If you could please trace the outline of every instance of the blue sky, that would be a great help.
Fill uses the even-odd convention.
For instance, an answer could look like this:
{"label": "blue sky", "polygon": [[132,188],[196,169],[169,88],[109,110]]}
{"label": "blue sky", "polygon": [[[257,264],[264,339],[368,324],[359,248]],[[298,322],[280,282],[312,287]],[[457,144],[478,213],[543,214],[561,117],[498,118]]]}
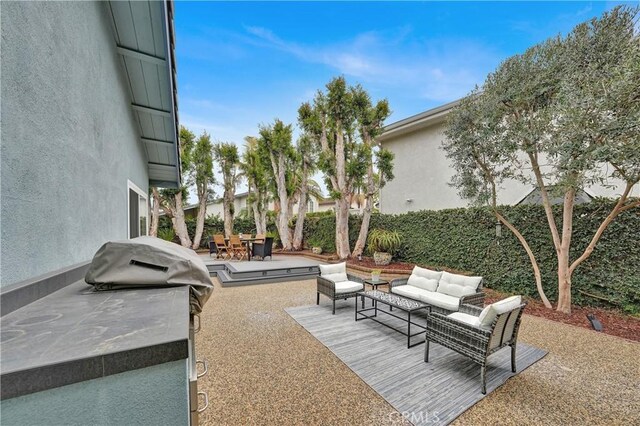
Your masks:
{"label": "blue sky", "polygon": [[179,110],[181,123],[197,133],[207,130],[214,140],[234,142],[242,146],[244,136],[257,134],[258,123],[270,123],[276,117],[288,123],[296,123],[298,105],[308,100],[334,76],[344,75],[350,83],[361,83],[375,99],[387,98],[393,111],[388,124],[464,96],[504,59],[558,33],[566,33],[576,24],[597,16],[615,4],[606,2],[498,2],[467,3],[381,2],[175,2],[175,20],[177,51]]}

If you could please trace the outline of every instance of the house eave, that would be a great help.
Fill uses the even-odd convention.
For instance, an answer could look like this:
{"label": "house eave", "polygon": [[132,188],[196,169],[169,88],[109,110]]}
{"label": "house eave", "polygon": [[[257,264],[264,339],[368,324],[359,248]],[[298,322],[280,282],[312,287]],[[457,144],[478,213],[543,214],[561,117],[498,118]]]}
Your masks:
{"label": "house eave", "polygon": [[414,132],[421,129],[443,122],[449,113],[455,106],[459,104],[460,100],[454,101],[401,120],[388,125],[383,128],[383,132],[378,138],[378,142],[384,142],[402,135]]}
{"label": "house eave", "polygon": [[176,188],[181,185],[181,171],[179,147],[179,122],[176,81],[175,42],[173,22],[173,0],[158,1],[110,1],[108,6],[112,19],[117,53],[121,60],[131,96],[130,106],[133,116],[139,127],[140,141],[145,151],[150,185],[159,187]]}

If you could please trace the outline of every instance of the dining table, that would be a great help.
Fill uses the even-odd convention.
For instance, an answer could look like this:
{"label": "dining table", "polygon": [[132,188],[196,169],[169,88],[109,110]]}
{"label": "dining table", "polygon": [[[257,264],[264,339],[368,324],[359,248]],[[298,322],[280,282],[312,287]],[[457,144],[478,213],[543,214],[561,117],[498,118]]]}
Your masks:
{"label": "dining table", "polygon": [[[261,238],[257,238],[253,237],[249,238],[244,237],[240,237],[241,242],[245,244],[247,249],[247,255],[248,261],[251,261],[251,257],[252,253],[251,248],[251,244],[255,242],[256,241],[263,241],[263,239]],[[225,242],[229,243],[228,242],[230,237],[225,237]]]}

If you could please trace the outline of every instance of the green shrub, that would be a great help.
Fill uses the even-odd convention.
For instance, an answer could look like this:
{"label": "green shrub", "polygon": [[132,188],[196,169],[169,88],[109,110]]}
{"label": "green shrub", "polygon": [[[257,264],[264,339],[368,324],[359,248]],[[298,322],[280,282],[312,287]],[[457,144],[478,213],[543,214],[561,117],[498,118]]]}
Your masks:
{"label": "green shrub", "polygon": [[168,241],[173,242],[176,236],[175,232],[173,228],[159,228],[157,234],[158,238]]}
{"label": "green shrub", "polygon": [[[537,297],[533,272],[529,259],[519,242],[509,230],[503,227],[500,238],[496,236],[496,219],[484,208],[470,208],[411,212],[399,215],[373,214],[369,227],[398,231],[404,238],[396,257],[399,261],[460,270],[483,276],[487,287],[506,292]],[[572,281],[573,303],[581,305],[614,305],[633,313],[640,313],[640,245],[637,238],[640,227],[640,213],[636,209],[620,215],[606,230],[591,256],[575,270]],[[555,301],[557,297],[557,258],[542,205],[502,206],[503,213],[524,235],[535,254],[541,270],[543,287],[548,297]],[[600,223],[612,208],[611,200],[596,199],[591,203],[575,206],[571,259],[578,257],[585,249]],[[554,206],[557,223],[561,226],[561,206]],[[610,301],[604,304],[600,297]]]}

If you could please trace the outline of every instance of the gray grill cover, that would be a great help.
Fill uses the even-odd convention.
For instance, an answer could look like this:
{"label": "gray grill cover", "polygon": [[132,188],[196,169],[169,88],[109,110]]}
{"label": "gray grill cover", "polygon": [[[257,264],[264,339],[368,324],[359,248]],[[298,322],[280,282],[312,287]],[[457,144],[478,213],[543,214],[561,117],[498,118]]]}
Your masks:
{"label": "gray grill cover", "polygon": [[207,267],[195,252],[180,245],[162,240],[158,238],[145,236],[127,240],[108,242],[103,245],[96,253],[84,280],[98,290],[109,290],[130,288],[190,285],[190,310],[193,315],[199,313],[213,291],[213,287]]}

